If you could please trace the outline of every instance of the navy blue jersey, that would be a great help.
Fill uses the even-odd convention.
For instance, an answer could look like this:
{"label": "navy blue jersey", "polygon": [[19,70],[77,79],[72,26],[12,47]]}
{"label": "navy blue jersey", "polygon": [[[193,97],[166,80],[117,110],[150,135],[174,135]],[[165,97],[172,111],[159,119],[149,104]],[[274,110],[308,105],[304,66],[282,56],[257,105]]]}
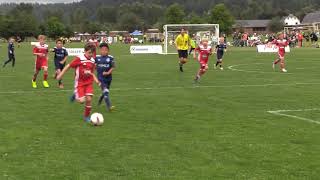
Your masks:
{"label": "navy blue jersey", "polygon": [[55,61],[58,62],[62,61],[64,58],[68,56],[68,52],[67,52],[66,48],[63,47],[61,48],[54,47],[53,52],[55,53],[54,58]]}
{"label": "navy blue jersey", "polygon": [[14,43],[10,42],[8,45],[8,54],[10,55],[14,55]]}
{"label": "navy blue jersey", "polygon": [[227,45],[223,43],[224,44],[218,44],[216,47],[217,54],[224,54],[225,49],[227,49]]}
{"label": "navy blue jersey", "polygon": [[105,76],[104,77],[103,72],[108,72],[110,69],[115,67],[115,61],[113,56],[109,55],[107,56],[98,56],[95,58],[97,71],[97,75],[99,80],[108,79],[112,78],[112,74],[108,75],[110,76]]}

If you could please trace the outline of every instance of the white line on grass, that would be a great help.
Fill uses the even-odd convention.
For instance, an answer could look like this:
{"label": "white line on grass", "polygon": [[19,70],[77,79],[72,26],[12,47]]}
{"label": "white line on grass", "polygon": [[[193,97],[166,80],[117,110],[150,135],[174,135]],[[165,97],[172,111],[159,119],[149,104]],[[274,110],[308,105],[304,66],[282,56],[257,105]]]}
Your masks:
{"label": "white line on grass", "polygon": [[[156,90],[166,90],[185,89],[195,89],[214,88],[238,88],[257,87],[263,87],[282,86],[290,86],[309,85],[320,85],[320,82],[316,83],[303,83],[277,84],[259,84],[253,85],[255,84],[249,85],[251,84],[235,85],[222,85],[202,86],[189,86],[183,87],[183,86],[159,87],[151,87],[133,88],[114,88],[110,90],[113,91],[133,91]],[[74,90],[70,89],[67,89],[63,90],[47,90],[43,91],[39,90],[15,91],[0,91],[0,94],[14,94],[33,93],[40,93],[42,92],[47,93],[66,92],[71,92]]]}
{"label": "white line on grass", "polygon": [[[266,72],[260,71],[244,70],[233,68],[235,67],[249,65],[255,64],[256,65],[263,65],[263,63],[252,63],[250,64],[243,64],[233,65],[228,67],[229,70],[242,72],[255,73],[259,73],[268,74],[272,73],[273,74],[275,73],[280,74],[278,73],[283,74],[294,74],[292,73],[288,73],[272,72]],[[270,68],[271,70],[271,67]]]}
{"label": "white line on grass", "polygon": [[320,121],[316,121],[314,120],[302,117],[293,115],[285,114],[285,112],[297,112],[314,111],[320,111],[320,109],[316,108],[312,109],[306,109],[290,110],[281,110],[271,111],[267,111],[267,112],[275,115],[288,117],[300,120],[305,121],[312,123],[314,123],[320,125]]}

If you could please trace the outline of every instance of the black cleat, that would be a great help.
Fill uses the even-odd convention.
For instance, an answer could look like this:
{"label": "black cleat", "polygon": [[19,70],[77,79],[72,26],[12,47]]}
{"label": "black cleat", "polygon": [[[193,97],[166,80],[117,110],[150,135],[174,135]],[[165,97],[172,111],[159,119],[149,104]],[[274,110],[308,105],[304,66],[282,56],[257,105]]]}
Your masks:
{"label": "black cleat", "polygon": [[101,95],[98,102],[98,106],[100,106],[101,105],[104,98],[103,94],[102,97]]}
{"label": "black cleat", "polygon": [[184,72],[183,67],[184,66],[180,66],[180,72]]}

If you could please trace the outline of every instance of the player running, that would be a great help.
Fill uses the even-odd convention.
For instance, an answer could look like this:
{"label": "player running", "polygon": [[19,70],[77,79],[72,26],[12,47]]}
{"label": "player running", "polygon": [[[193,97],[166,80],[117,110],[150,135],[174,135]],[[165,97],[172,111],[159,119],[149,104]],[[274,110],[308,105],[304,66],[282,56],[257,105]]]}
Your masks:
{"label": "player running", "polygon": [[224,37],[221,37],[219,40],[219,44],[216,46],[215,51],[217,55],[217,61],[214,67],[215,70],[219,65],[220,70],[223,70],[223,65],[222,67],[223,62],[223,58],[224,54],[227,50],[227,45],[225,43]]}
{"label": "player running", "polygon": [[[68,56],[68,52],[67,52],[66,48],[63,47],[63,41],[61,39],[57,39],[59,40],[56,40],[56,47],[54,47],[51,51],[55,53],[54,57],[55,73],[54,77],[56,80],[56,78],[61,72],[64,68],[65,67]],[[61,89],[65,87],[63,86],[62,79],[58,81],[58,85]]]}
{"label": "player running", "polygon": [[282,72],[286,73],[288,71],[285,68],[285,50],[286,46],[290,45],[289,44],[289,40],[284,39],[286,35],[282,34],[280,36],[279,34],[279,39],[273,40],[275,41],[271,42],[277,46],[279,50],[278,51],[278,58],[273,62],[272,66],[275,71],[275,67],[280,61],[280,68]]}
{"label": "player running", "polygon": [[[198,60],[198,61],[200,64],[200,68],[195,78],[195,82],[198,82],[203,75],[205,74],[208,69],[208,64],[209,56],[212,55],[212,47],[208,45],[208,41],[207,39],[203,39],[201,42],[201,46],[200,44],[195,50],[193,55],[194,59]],[[198,52],[198,59],[196,56],[196,52]]]}
{"label": "player running", "polygon": [[37,85],[36,80],[38,75],[41,70],[43,70],[43,74],[44,76],[43,81],[43,85],[45,88],[49,88],[49,85],[47,80],[48,76],[48,46],[45,42],[46,38],[44,35],[39,35],[38,38],[39,44],[36,45],[33,50],[33,54],[36,56],[35,65],[35,70],[32,81],[32,86],[33,88],[37,88]]}
{"label": "player running", "polygon": [[90,122],[90,115],[92,107],[91,104],[92,104],[93,88],[93,81],[94,81],[99,85],[101,84],[100,83],[94,74],[95,66],[95,61],[93,58],[93,53],[95,49],[95,46],[89,43],[85,45],[84,50],[85,48],[85,52],[84,54],[77,57],[69,64],[65,66],[61,73],[57,76],[57,80],[61,80],[64,75],[70,68],[74,68],[75,70],[75,80],[74,93],[71,98],[71,102],[74,102],[76,99],[79,103],[84,104],[85,102],[84,118],[85,122]]}
{"label": "player running", "polygon": [[190,38],[188,34],[187,34],[185,29],[183,28],[182,28],[180,33],[175,40],[175,45],[178,52],[179,58],[179,68],[182,73],[183,71],[183,65],[187,63],[188,54],[188,50],[190,45]]}
{"label": "player running", "polygon": [[4,68],[8,63],[12,62],[12,67],[16,66],[15,65],[15,56],[14,49],[15,51],[14,43],[14,39],[12,38],[9,39],[8,48],[8,60],[4,62],[3,67]]}
{"label": "player running", "polygon": [[107,108],[108,111],[112,111],[115,107],[111,105],[110,96],[110,88],[112,80],[112,73],[115,67],[115,61],[113,56],[109,55],[109,45],[106,43],[101,43],[99,47],[100,47],[100,55],[95,58],[95,60],[97,68],[97,75],[98,79],[101,83],[101,87],[102,93],[101,97],[99,99],[99,104],[100,106],[104,98]]}

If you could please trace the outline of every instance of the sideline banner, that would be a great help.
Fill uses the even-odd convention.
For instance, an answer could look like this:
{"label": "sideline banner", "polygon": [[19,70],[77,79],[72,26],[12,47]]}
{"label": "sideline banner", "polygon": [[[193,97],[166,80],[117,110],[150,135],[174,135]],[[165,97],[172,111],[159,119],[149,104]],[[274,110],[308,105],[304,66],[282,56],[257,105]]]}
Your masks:
{"label": "sideline banner", "polygon": [[[266,44],[262,45],[257,45],[257,51],[260,53],[277,53],[278,51],[278,47],[274,44]],[[288,45],[285,49],[286,52],[290,52],[290,48]]]}
{"label": "sideline banner", "polygon": [[148,46],[131,46],[130,49],[130,53],[133,54],[161,54],[162,52],[162,46],[160,45],[150,45]]}
{"label": "sideline banner", "polygon": [[84,48],[66,48],[67,51],[69,56],[79,56],[83,54],[84,54]]}

